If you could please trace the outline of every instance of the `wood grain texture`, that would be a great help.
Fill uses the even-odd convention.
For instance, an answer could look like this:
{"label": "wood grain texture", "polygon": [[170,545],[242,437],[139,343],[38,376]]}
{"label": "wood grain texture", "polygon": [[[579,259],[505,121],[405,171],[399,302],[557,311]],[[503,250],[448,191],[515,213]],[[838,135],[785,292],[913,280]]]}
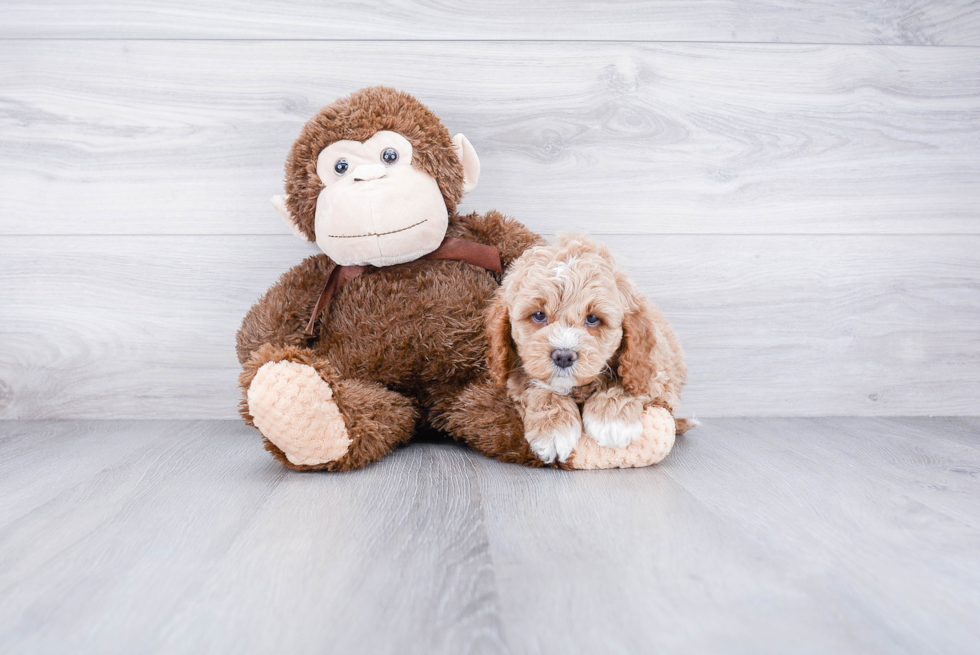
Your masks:
{"label": "wood grain texture", "polygon": [[4,4],[4,21],[0,30],[0,38],[97,38],[322,39],[549,40],[680,41],[965,45],[980,45],[980,10],[973,0],[880,2],[872,0],[711,0],[695,3],[687,0],[599,2],[595,0],[551,0],[529,4],[510,0],[492,2],[434,3],[421,0],[401,0],[397,2],[304,3],[297,0],[236,3],[225,1],[198,3],[182,0],[119,2],[7,0]]}
{"label": "wood grain texture", "polygon": [[[980,236],[710,236],[650,235],[605,238],[642,289],[661,306],[680,336],[691,372],[682,411],[693,416],[936,415],[977,415],[980,390],[980,258]],[[292,236],[92,237],[2,237],[0,246],[0,418],[233,418],[238,398],[234,334],[250,304],[283,272],[314,250]]]}
{"label": "wood grain texture", "polygon": [[[857,419],[715,419],[681,440],[661,466],[651,470],[597,472],[596,476],[544,476],[485,463],[480,481],[507,635],[516,652],[638,652],[965,653],[973,651],[978,634],[974,617],[980,607],[980,527],[976,520],[980,433],[976,422],[892,421]],[[947,430],[973,442],[973,448],[944,441]]]}
{"label": "wood grain texture", "polygon": [[534,470],[489,460],[452,443],[412,444],[364,470],[345,474],[304,474],[283,470],[263,451],[255,430],[233,421],[0,422],[0,650],[21,653],[289,652],[456,653],[825,653],[964,654],[974,652],[980,630],[973,619],[980,610],[980,421],[973,419],[844,419],[713,419],[681,439],[663,464],[643,470],[579,472]]}
{"label": "wood grain texture", "polygon": [[[94,429],[72,425],[2,423],[3,466],[16,476],[4,479],[0,520],[0,549],[5,565],[0,575],[0,644],[5,652],[306,652],[443,653],[499,652],[502,639],[491,565],[470,456],[461,450],[408,449],[357,476],[291,476],[263,452],[254,432],[234,422],[200,423],[97,424]],[[65,453],[49,454],[39,468],[31,451],[7,454],[6,440],[22,440],[29,433],[59,433]],[[45,484],[44,498],[9,504],[7,493],[20,491],[18,477],[34,477]],[[88,447],[105,450],[110,443],[119,450],[96,463],[72,456]]]}
{"label": "wood grain texture", "polygon": [[268,199],[281,191],[283,161],[301,126],[321,106],[366,84],[385,83],[414,92],[442,118],[451,131],[466,133],[484,161],[480,186],[464,201],[463,210],[500,209],[543,232],[585,228],[599,234],[746,233],[980,233],[980,48],[560,43],[0,41],[0,200],[0,234],[286,234]]}

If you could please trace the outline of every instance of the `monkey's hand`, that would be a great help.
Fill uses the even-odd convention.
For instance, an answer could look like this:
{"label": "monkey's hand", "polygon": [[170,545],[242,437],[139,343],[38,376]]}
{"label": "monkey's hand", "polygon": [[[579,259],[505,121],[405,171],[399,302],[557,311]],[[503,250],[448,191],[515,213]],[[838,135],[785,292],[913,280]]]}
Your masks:
{"label": "monkey's hand", "polygon": [[641,417],[643,428],[642,434],[625,448],[608,448],[598,445],[595,440],[585,434],[565,465],[573,469],[599,469],[643,467],[658,463],[670,452],[675,440],[675,422],[670,412],[663,407],[649,406],[643,412]]}

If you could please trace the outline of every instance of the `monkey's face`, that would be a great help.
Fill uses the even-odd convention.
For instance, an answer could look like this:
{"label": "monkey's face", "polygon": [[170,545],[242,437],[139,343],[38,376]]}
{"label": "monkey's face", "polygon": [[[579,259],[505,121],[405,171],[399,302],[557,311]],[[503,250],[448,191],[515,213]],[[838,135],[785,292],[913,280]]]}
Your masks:
{"label": "monkey's face", "polygon": [[317,199],[315,218],[316,244],[335,262],[342,265],[365,264],[385,266],[412,261],[435,250],[443,241],[448,225],[448,211],[436,178],[412,166],[413,150],[409,141],[395,131],[379,131],[364,142],[345,140],[334,142],[320,152],[317,161],[317,174],[324,186]]}

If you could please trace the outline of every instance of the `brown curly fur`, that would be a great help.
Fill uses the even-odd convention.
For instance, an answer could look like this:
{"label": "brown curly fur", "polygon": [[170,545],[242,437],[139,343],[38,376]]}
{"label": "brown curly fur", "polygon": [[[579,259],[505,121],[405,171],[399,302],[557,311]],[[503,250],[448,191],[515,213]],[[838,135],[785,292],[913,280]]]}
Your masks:
{"label": "brown curly fur", "polygon": [[[335,296],[330,307],[318,319],[316,337],[307,337],[303,331],[322,288],[335,265],[325,254],[308,258],[283,275],[248,312],[237,335],[236,352],[244,368],[239,381],[244,394],[240,409],[245,422],[252,424],[246,393],[259,368],[265,363],[288,360],[313,367],[332,389],[352,443],[347,455],[327,464],[312,466],[290,464],[282,451],[266,439],[266,448],[284,465],[301,470],[346,470],[365,466],[432,425],[495,457],[534,464],[512,406],[502,405],[495,391],[478,402],[476,391],[463,392],[486,379],[484,311],[497,289],[500,276],[466,263],[442,260],[419,261],[371,270],[348,282]],[[341,138],[363,141],[382,129],[399,132],[413,144],[413,165],[436,178],[450,213],[447,235],[497,247],[504,267],[542,239],[519,223],[499,213],[456,215],[454,210],[463,193],[463,170],[448,132],[439,119],[413,97],[386,87],[361,90],[324,108],[305,125],[285,164],[289,209],[304,233],[313,240],[316,197],[323,186],[316,174],[316,158],[323,148]],[[480,432],[466,426],[481,425]]]}
{"label": "brown curly fur", "polygon": [[437,180],[450,215],[454,213],[463,195],[464,176],[462,167],[448,131],[431,111],[411,95],[388,87],[379,86],[363,89],[340,99],[322,109],[307,122],[291,150],[286,163],[286,179],[287,207],[301,229],[311,241],[315,240],[314,221],[317,198],[324,186],[316,172],[317,159],[321,151],[329,145],[340,140],[365,141],[379,131],[392,131],[402,135],[411,143],[413,149],[412,166],[427,173]]}
{"label": "brown curly fur", "polygon": [[[531,248],[510,268],[494,301],[487,310],[488,367],[492,379],[518,403],[528,441],[549,440],[556,433],[573,433],[582,426],[580,413],[606,420],[623,420],[639,424],[643,407],[657,404],[673,413],[688,373],[675,332],[657,307],[644,297],[622,269],[617,268],[608,248],[588,238],[560,235],[558,244]],[[560,371],[550,359],[556,339],[574,339],[575,366]],[[694,423],[677,420],[677,433],[687,431]],[[584,323],[586,315],[599,317],[595,327]],[[539,313],[545,318],[532,320]]]}
{"label": "brown curly fur", "polygon": [[[320,467],[294,466],[269,442],[266,448],[290,468],[341,470],[357,468],[375,460],[412,436],[419,421],[444,429],[465,442],[480,435],[457,427],[462,418],[440,422],[441,412],[459,412],[465,407],[453,402],[467,384],[486,378],[483,312],[498,287],[497,275],[464,263],[444,260],[416,262],[374,270],[350,281],[335,297],[329,311],[320,317],[318,337],[308,338],[302,333],[326,275],[334,266],[325,255],[310,257],[284,275],[247,314],[237,338],[237,351],[244,368],[240,381],[243,392],[241,414],[251,424],[245,392],[258,369],[266,362],[288,360],[313,366],[332,387],[354,443],[367,439],[376,446],[354,448],[342,459]],[[485,215],[454,216],[448,234],[498,246],[505,264],[541,239],[516,222],[492,211]],[[345,394],[345,383],[364,383],[381,395],[355,408],[349,403],[361,397]],[[357,425],[371,426],[365,434],[358,434]],[[508,438],[523,439],[521,429]],[[534,463],[533,454],[522,461]]]}
{"label": "brown curly fur", "polygon": [[[639,291],[626,272],[618,268],[608,248],[586,237],[560,235],[558,244],[531,248],[510,268],[494,301],[487,309],[487,358],[491,378],[501,385],[533,363],[521,361],[515,339],[523,338],[527,342],[543,327],[527,319],[528,309],[541,309],[546,304],[557,308],[549,320],[577,327],[589,337],[581,344],[576,372],[592,351],[608,354],[583,369],[582,377],[576,373],[576,387],[589,384],[608,370],[614,371],[618,382],[633,396],[647,396],[670,410],[678,404],[687,373],[682,351],[676,334],[660,310]],[[596,329],[581,328],[580,321],[585,314],[591,312],[602,315],[602,309],[609,315]],[[544,369],[551,373],[548,339],[538,339],[541,347],[534,352],[548,362]],[[570,262],[563,277],[554,274],[556,264],[563,265]],[[515,320],[521,329],[522,337],[513,334]]]}

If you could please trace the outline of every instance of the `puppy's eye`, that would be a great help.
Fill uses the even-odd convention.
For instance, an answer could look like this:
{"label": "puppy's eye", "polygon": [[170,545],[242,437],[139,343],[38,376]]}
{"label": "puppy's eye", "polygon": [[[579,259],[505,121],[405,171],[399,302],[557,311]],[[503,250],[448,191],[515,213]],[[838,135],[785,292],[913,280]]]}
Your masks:
{"label": "puppy's eye", "polygon": [[344,158],[342,158],[337,160],[334,166],[335,173],[339,176],[343,176],[348,170],[349,166],[348,161]]}
{"label": "puppy's eye", "polygon": [[538,311],[531,315],[532,322],[540,323],[545,323],[547,320],[547,315],[542,311]]}
{"label": "puppy's eye", "polygon": [[585,324],[590,327],[595,327],[599,325],[601,321],[597,316],[589,314],[585,319]]}
{"label": "puppy's eye", "polygon": [[397,162],[399,156],[397,151],[393,148],[386,148],[382,153],[381,158],[385,165],[391,165]]}

